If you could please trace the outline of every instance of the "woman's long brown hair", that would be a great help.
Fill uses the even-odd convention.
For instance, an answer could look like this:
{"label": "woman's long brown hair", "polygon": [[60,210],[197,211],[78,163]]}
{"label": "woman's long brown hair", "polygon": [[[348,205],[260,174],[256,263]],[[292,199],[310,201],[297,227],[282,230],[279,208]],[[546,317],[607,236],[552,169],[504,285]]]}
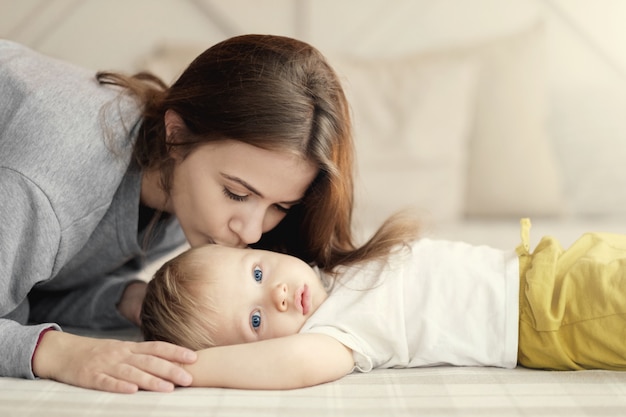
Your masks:
{"label": "woman's long brown hair", "polygon": [[[140,73],[133,76],[104,72],[98,73],[98,80],[104,84],[112,84],[123,87],[142,103],[142,122],[134,148],[134,159],[143,170],[160,170],[162,188],[169,193],[175,165],[171,152],[172,147],[177,146],[179,154],[186,155],[202,144],[215,140],[232,139],[265,149],[292,153],[316,164],[319,171],[300,205],[294,206],[278,226],[263,235],[252,247],[289,253],[330,272],[336,266],[383,255],[404,234],[401,227],[388,225],[371,241],[357,249],[352,233],[353,183],[355,160],[350,110],[339,79],[322,54],[309,44],[287,37],[268,35],[244,35],[228,39],[211,47],[197,57],[170,87],[150,73]],[[173,110],[184,120],[186,129],[178,131],[176,139],[166,137],[164,117],[167,110]]]}

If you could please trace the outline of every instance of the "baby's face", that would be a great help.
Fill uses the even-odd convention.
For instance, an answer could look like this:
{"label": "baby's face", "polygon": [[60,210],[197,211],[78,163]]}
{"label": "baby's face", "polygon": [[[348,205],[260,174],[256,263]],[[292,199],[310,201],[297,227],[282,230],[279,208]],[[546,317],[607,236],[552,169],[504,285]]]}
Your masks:
{"label": "baby's face", "polygon": [[310,266],[297,258],[274,252],[260,250],[231,248],[222,246],[212,245],[198,249],[205,252],[198,257],[210,270],[212,285],[199,286],[199,291],[211,292],[215,310],[220,313],[216,321],[216,333],[213,338],[217,345],[227,345],[243,343],[285,336],[297,333],[306,321],[327,297],[327,295],[320,278]]}

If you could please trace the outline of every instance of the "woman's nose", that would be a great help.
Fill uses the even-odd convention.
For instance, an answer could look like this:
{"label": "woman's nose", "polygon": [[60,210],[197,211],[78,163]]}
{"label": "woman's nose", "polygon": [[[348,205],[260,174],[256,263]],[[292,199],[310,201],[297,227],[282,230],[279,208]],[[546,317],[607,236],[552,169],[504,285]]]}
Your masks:
{"label": "woman's nose", "polygon": [[239,238],[239,240],[247,245],[255,243],[259,241],[263,232],[263,216],[255,213],[248,213],[239,218],[231,220],[230,228]]}
{"label": "woman's nose", "polygon": [[278,284],[273,290],[272,296],[272,300],[275,306],[279,311],[283,312],[288,309],[288,289],[286,284]]}

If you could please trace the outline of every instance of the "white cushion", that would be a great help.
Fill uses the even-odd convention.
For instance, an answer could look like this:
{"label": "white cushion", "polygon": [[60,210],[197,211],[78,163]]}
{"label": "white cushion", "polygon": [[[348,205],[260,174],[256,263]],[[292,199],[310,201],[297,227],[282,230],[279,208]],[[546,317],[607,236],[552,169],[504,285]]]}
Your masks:
{"label": "white cushion", "polygon": [[560,171],[547,130],[546,121],[548,111],[545,84],[545,37],[543,24],[539,23],[520,33],[492,41],[483,45],[458,51],[481,59],[482,65],[477,97],[476,117],[470,143],[467,194],[467,214],[473,216],[541,216],[562,214],[565,208]]}
{"label": "white cushion", "polygon": [[571,215],[579,216],[600,217],[604,216],[624,218],[626,211],[626,145],[625,139],[626,125],[626,83],[620,88],[589,87],[582,85],[575,89],[561,90],[553,94],[555,106],[558,110],[552,122],[556,145],[561,151],[557,156],[561,164],[564,180],[564,188],[568,201],[568,208]]}
{"label": "white cushion", "polygon": [[331,56],[330,61],[341,77],[353,110],[354,130],[358,161],[356,192],[355,220],[358,226],[376,227],[393,212],[411,206],[423,215],[438,220],[463,218],[465,206],[468,134],[473,116],[475,87],[478,79],[478,62],[472,58],[443,55],[420,54],[391,60],[361,59]]}

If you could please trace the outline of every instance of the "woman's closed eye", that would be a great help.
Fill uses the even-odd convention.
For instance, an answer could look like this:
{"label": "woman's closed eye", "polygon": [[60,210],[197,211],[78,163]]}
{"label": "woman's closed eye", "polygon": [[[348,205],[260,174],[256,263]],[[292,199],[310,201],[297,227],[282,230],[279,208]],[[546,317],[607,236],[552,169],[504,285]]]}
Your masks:
{"label": "woman's closed eye", "polygon": [[234,201],[241,202],[243,202],[247,200],[248,196],[248,194],[242,195],[235,193],[227,188],[228,187],[223,187],[223,194],[228,198]]}
{"label": "woman's closed eye", "polygon": [[[228,187],[224,186],[222,189],[223,194],[229,199],[238,202],[244,202],[248,200],[249,194],[239,194],[229,189]],[[287,206],[280,204],[274,204],[273,207],[282,214],[284,215],[288,213],[292,207],[292,205]]]}

